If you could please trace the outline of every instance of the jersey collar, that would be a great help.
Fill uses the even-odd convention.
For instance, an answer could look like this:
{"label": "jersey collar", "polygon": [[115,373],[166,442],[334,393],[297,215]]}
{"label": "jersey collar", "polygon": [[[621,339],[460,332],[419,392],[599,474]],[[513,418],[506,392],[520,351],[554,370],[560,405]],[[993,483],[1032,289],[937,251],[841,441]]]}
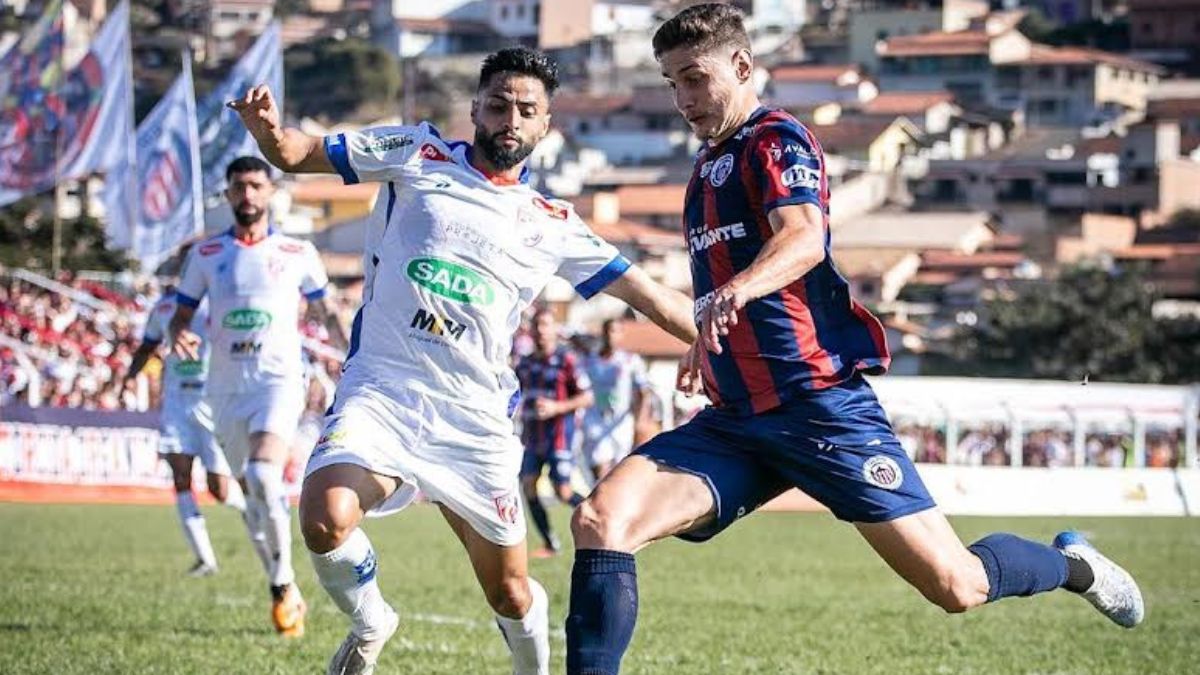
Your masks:
{"label": "jersey collar", "polygon": [[232,226],[224,233],[229,236],[237,245],[245,247],[253,247],[265,241],[277,232],[274,226],[269,224],[267,233],[262,239],[251,243],[247,243],[239,239],[236,235],[236,228]]}

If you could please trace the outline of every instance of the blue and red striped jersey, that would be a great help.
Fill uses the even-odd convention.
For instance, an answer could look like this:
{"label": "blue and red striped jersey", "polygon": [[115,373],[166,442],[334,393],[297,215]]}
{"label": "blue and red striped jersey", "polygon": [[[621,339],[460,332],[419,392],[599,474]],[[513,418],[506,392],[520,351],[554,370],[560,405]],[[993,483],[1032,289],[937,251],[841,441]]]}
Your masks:
{"label": "blue and red striped jersey", "polygon": [[767,214],[785,205],[814,204],[824,213],[825,253],[823,261],[805,275],[776,292],[751,302],[739,314],[739,323],[721,340],[722,354],[707,353],[704,376],[707,393],[715,405],[746,414],[759,414],[807,391],[825,389],[846,381],[857,371],[883,373],[891,361],[882,325],[868,310],[850,297],[849,285],[836,268],[830,254],[829,209],[830,194],[823,151],[811,131],[785,111],[759,107],[738,132],[717,145],[707,146],[700,151],[687,190],[683,218],[693,277],[696,316],[710,300],[714,291],[750,265],[773,234]]}
{"label": "blue and red striped jersey", "polygon": [[539,451],[569,448],[571,435],[574,431],[574,412],[542,420],[536,419],[535,408],[537,398],[546,398],[558,401],[565,401],[591,388],[590,382],[574,353],[564,346],[559,346],[552,354],[542,356],[535,352],[521,359],[515,370],[521,386],[521,397],[522,440],[525,448]]}

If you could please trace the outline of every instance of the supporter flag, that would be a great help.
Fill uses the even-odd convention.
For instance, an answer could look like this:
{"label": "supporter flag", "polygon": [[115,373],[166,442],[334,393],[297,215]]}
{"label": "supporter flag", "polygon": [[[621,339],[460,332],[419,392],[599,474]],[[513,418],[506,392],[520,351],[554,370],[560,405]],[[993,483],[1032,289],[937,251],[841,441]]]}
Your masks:
{"label": "supporter flag", "polygon": [[283,66],[279,23],[274,21],[239,61],[223,82],[207,95],[198,105],[198,122],[203,172],[202,186],[204,196],[211,196],[222,191],[225,184],[225,169],[232,160],[243,155],[261,156],[254,141],[236,114],[225,105],[227,101],[241,97],[249,88],[266,83],[271,89],[279,106],[283,106]]}
{"label": "supporter flag", "polygon": [[[62,3],[55,0],[35,27],[0,62],[0,205],[8,204],[25,195],[50,190],[59,179],[78,178],[132,164],[133,138],[132,82],[130,64],[129,6],[124,0],[111,13],[84,57],[68,71],[62,72]],[[119,216],[129,222],[133,215],[127,211]]]}
{"label": "supporter flag", "polygon": [[139,125],[137,131],[137,217],[131,244],[131,256],[140,261],[142,270],[151,271],[179,245],[203,229],[200,184],[200,160],[190,54],[183,55],[183,70],[169,90]]}

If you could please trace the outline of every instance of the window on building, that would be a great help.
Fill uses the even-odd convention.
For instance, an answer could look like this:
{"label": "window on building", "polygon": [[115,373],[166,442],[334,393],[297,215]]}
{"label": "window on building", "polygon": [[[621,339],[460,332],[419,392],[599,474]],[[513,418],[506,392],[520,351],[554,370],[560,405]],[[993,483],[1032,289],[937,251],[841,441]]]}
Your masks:
{"label": "window on building", "polygon": [[525,18],[526,8],[524,4],[520,4],[516,6],[515,15],[518,20]]}
{"label": "window on building", "polygon": [[1141,30],[1142,34],[1148,36],[1153,33],[1153,26],[1149,23],[1141,23]]}
{"label": "window on building", "polygon": [[504,21],[508,20],[509,16],[509,7],[506,5],[501,5],[500,10],[500,20]]}
{"label": "window on building", "polygon": [[534,24],[540,25],[540,3],[534,3],[532,6],[532,20]]}
{"label": "window on building", "polygon": [[1037,71],[1037,76],[1038,80],[1043,81],[1047,81],[1053,79],[1053,68],[1046,66],[1040,66]]}

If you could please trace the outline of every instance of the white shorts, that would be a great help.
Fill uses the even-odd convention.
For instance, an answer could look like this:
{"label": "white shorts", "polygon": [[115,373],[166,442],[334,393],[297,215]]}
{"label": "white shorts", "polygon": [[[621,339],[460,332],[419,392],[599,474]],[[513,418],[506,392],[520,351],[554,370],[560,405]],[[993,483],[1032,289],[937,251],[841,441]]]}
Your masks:
{"label": "white shorts", "polygon": [[164,401],[160,417],[159,454],[181,454],[199,457],[206,472],[227,476],[231,474],[230,468],[222,451],[215,438],[211,407],[198,395],[193,397],[187,396],[170,397]]}
{"label": "white shorts", "polygon": [[604,463],[613,463],[618,462],[632,452],[634,437],[633,416],[628,414],[615,421],[585,419],[582,431],[583,440],[582,451],[589,467]]}
{"label": "white shorts", "polygon": [[235,475],[242,476],[250,451],[250,434],[265,432],[279,436],[286,446],[290,448],[305,402],[305,391],[300,381],[290,383],[266,385],[253,391],[211,395],[210,399],[213,407],[216,436]]}
{"label": "white shorts", "polygon": [[494,414],[464,407],[408,389],[381,386],[343,379],[338,386],[334,404],[306,468],[306,477],[322,468],[337,464],[354,464],[379,474],[399,478],[405,484],[368,515],[382,516],[401,510],[415,499],[418,489],[432,502],[441,504],[460,517],[488,541],[505,547],[522,544],[527,533],[518,477],[523,451],[512,422],[501,409]]}

